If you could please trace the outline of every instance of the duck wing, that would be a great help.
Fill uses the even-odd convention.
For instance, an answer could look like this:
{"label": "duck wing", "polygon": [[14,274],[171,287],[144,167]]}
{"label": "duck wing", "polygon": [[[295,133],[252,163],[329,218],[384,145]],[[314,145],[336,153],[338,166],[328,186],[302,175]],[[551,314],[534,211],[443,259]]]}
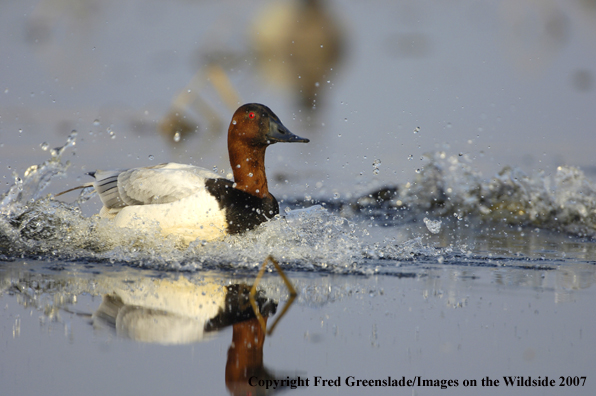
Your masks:
{"label": "duck wing", "polygon": [[205,182],[209,179],[221,179],[222,177],[215,173],[206,169],[184,164],[168,163],[157,165],[152,167],[134,168],[126,170],[97,171],[92,174],[96,180],[93,184],[106,208],[115,209],[134,205],[163,204],[178,201],[205,189]]}

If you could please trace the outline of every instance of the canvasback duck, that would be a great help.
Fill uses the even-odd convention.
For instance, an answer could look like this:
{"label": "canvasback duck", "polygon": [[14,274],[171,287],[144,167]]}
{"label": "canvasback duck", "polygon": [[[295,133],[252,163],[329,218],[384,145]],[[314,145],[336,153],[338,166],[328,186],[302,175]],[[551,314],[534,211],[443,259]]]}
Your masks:
{"label": "canvasback duck", "polygon": [[187,244],[197,239],[209,241],[220,238],[227,234],[238,234],[254,228],[279,213],[279,207],[276,198],[269,192],[265,170],[265,151],[269,145],[279,142],[309,142],[309,140],[295,135],[289,131],[269,108],[261,104],[251,103],[238,108],[232,118],[228,132],[228,148],[230,163],[233,169],[234,181],[228,180],[209,170],[191,165],[168,163],[125,170],[99,171],[89,173],[96,181],[77,188],[93,186],[100,196],[103,206],[99,213],[101,217],[113,219],[114,225],[135,229],[142,229],[154,225],[158,225],[163,235],[175,235]]}

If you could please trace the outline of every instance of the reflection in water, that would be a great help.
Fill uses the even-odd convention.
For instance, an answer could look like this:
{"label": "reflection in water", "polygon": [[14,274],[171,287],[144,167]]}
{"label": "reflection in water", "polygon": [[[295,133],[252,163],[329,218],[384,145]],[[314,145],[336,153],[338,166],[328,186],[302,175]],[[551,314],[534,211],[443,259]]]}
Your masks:
{"label": "reflection in water", "polygon": [[[375,365],[362,368],[393,375],[397,367],[422,367],[429,360],[438,360],[442,368],[459,361],[464,370],[470,370],[487,355],[494,357],[492,370],[531,370],[527,375],[558,369],[552,363],[570,367],[580,374],[593,366],[591,329],[594,321],[587,315],[595,293],[586,289],[563,303],[553,300],[558,288],[588,287],[594,283],[594,265],[566,265],[562,268],[545,269],[455,264],[431,265],[416,257],[410,265],[402,262],[400,276],[354,276],[326,275],[314,269],[293,279],[298,286],[303,309],[284,319],[284,337],[268,339],[267,358],[278,367],[295,358],[298,366],[308,366],[309,375],[350,375],[345,364],[346,349]],[[22,260],[11,263],[0,261],[0,299],[4,365],[9,376],[18,375],[20,381],[9,385],[10,394],[25,382],[56,375],[58,380],[67,382],[75,377],[83,387],[89,384],[81,379],[110,378],[102,383],[102,393],[119,394],[124,392],[104,392],[106,382],[119,389],[149,388],[166,389],[173,393],[190,394],[216,388],[222,393],[223,383],[231,394],[267,394],[267,390],[245,386],[248,377],[287,379],[278,372],[272,374],[265,365],[264,348],[266,334],[255,318],[233,323],[232,338],[185,347],[136,347],[129,342],[114,342],[88,326],[78,316],[64,313],[96,307],[89,295],[107,295],[92,317],[97,324],[101,312],[116,321],[137,315],[148,318],[141,325],[159,328],[162,321],[174,327],[192,320],[172,320],[167,317],[193,319],[202,315],[192,306],[199,301],[211,312],[231,290],[246,290],[245,282],[200,271],[182,276],[164,272],[128,269],[117,266]],[[268,278],[263,284],[264,309],[277,292]],[[241,312],[246,299],[231,298],[230,305],[239,302]],[[38,388],[45,389],[53,383],[40,382]],[[55,271],[49,268],[59,265],[69,268]],[[406,352],[396,360],[395,350]],[[15,301],[30,308],[15,307]],[[213,334],[208,325],[202,331]],[[59,322],[47,325],[48,318]],[[179,384],[188,384],[182,393]],[[450,376],[448,370],[437,375]],[[218,321],[209,319],[215,328]]]}
{"label": "reflection in water", "polygon": [[280,86],[288,88],[296,97],[301,108],[309,112],[322,106],[325,93],[330,89],[346,51],[345,34],[331,7],[320,0],[301,0],[299,1],[272,3],[267,5],[266,9],[258,15],[253,24],[251,35],[252,46],[257,56],[259,69],[268,80]]}
{"label": "reflection in water", "polygon": [[[257,319],[261,326],[263,331],[270,335],[278,323],[288,310],[293,303],[298,294],[291,282],[287,277],[277,261],[273,256],[269,255],[264,261],[261,266],[261,268],[256,278],[249,294],[249,299],[252,307]],[[257,287],[266,269],[269,262],[274,266],[289,291],[290,298],[285,305],[282,311],[269,330],[267,330],[267,326],[264,318],[268,315],[262,314],[256,299]]]}
{"label": "reflection in water", "polygon": [[[173,144],[185,141],[199,130],[198,118],[206,121],[208,130],[213,136],[223,130],[224,125],[216,111],[202,96],[208,88],[213,88],[217,96],[230,110],[234,110],[242,101],[225,70],[242,70],[252,63],[246,61],[256,56],[258,70],[266,81],[287,90],[296,98],[298,106],[307,113],[308,126],[315,126],[315,110],[321,108],[324,102],[323,98],[335,82],[335,76],[346,51],[344,32],[332,11],[319,0],[301,0],[288,2],[270,3],[258,13],[249,31],[251,49],[236,51],[223,48],[220,44],[221,37],[214,38],[218,45],[207,43],[208,49],[202,49],[201,61],[204,65],[174,99],[169,112],[159,123],[159,131]],[[207,145],[213,139],[202,139]]]}
{"label": "reflection in water", "polygon": [[263,380],[268,380],[275,379],[274,375],[265,368],[263,362],[263,346],[266,334],[258,320],[254,319],[250,319],[233,325],[233,333],[231,345],[229,346],[225,372],[225,378],[226,386],[232,395],[262,394],[269,393],[265,388],[250,386],[248,382],[251,377],[256,377]]}
{"label": "reflection in water", "polygon": [[[267,389],[249,385],[248,381],[253,375],[261,379],[275,379],[274,375],[265,368],[263,360],[263,346],[266,334],[265,329],[257,319],[249,298],[251,287],[243,282],[225,286],[218,283],[207,283],[198,286],[182,277],[176,280],[157,280],[146,278],[136,281],[134,289],[128,288],[121,288],[103,296],[102,303],[92,316],[94,327],[107,326],[115,330],[118,336],[142,342],[165,344],[184,344],[207,340],[208,336],[231,325],[233,329],[232,341],[229,348],[225,370],[225,378],[226,386],[233,395],[250,393],[259,394],[269,393]],[[263,291],[258,291],[253,299],[266,326],[267,317],[275,314],[278,304],[265,296]]]}
{"label": "reflection in water", "polygon": [[[194,285],[184,278],[176,280],[152,280],[144,277],[143,282],[147,285],[132,289],[124,288],[103,296],[102,303],[92,316],[94,327],[108,327],[114,329],[118,336],[142,342],[165,344],[185,344],[206,340],[212,334],[231,325],[233,329],[232,341],[229,348],[225,370],[225,383],[231,394],[245,394],[249,392],[263,393],[267,390],[248,385],[248,381],[253,375],[261,379],[275,379],[274,375],[265,368],[263,360],[263,346],[266,333],[257,319],[249,300],[250,287],[243,283],[222,286],[217,284]],[[255,300],[260,313],[265,319],[276,313],[277,303],[266,297],[262,291],[257,293]]]}
{"label": "reflection in water", "polygon": [[[93,315],[93,323],[96,328],[106,326],[115,330],[118,336],[138,341],[165,344],[183,344],[201,341],[208,338],[210,334],[235,323],[256,317],[249,302],[249,286],[245,284],[236,284],[224,286],[218,283],[209,283],[197,286],[182,277],[175,281],[169,280],[155,280],[144,278],[135,282],[135,288],[121,288],[103,296],[102,303]],[[264,297],[262,292],[257,294],[255,300],[263,316],[273,315],[278,304]]]}
{"label": "reflection in water", "polygon": [[[247,380],[254,376],[262,380],[272,379],[275,375],[264,364],[263,348],[266,334],[254,315],[248,302],[249,288],[245,282],[200,271],[184,275],[90,264],[83,265],[61,262],[46,263],[30,261],[0,262],[0,304],[8,308],[10,299],[39,311],[41,326],[48,321],[64,322],[65,334],[71,341],[85,339],[71,330],[73,326],[61,314],[86,308],[84,301],[76,302],[82,295],[103,296],[101,304],[90,317],[96,331],[96,338],[102,338],[101,329],[138,341],[165,344],[191,343],[204,340],[226,326],[232,326],[233,332],[227,351],[225,367],[220,363],[216,370],[225,369],[225,385],[231,394],[263,394],[270,390],[247,386]],[[321,312],[338,315],[337,310],[349,310],[355,299],[384,313],[372,317],[373,339],[377,339],[376,324],[385,329],[378,334],[394,331],[393,323],[389,324],[387,315],[407,315],[408,306],[427,313],[439,312],[451,319],[441,322],[442,327],[462,318],[461,314],[435,308],[446,307],[461,310],[465,317],[474,317],[498,305],[517,301],[528,295],[536,295],[530,301],[549,300],[548,306],[566,303],[569,312],[569,302],[581,299],[577,290],[589,288],[596,280],[596,267],[593,263],[573,264],[540,268],[536,262],[526,264],[524,260],[497,263],[493,267],[487,259],[478,264],[467,263],[463,254],[457,262],[431,263],[419,257],[397,266],[395,274],[378,277],[328,275],[314,269],[315,275],[307,274],[294,281],[300,291],[300,303],[310,310],[315,308],[310,321],[315,323]],[[278,309],[274,299],[280,300],[279,278],[261,280],[262,290],[256,299],[263,316],[270,316]],[[345,348],[344,334],[362,326],[363,313],[369,319],[368,308],[362,308],[363,312],[356,312],[354,320],[345,322],[337,333],[332,331],[335,341],[326,340],[322,348]],[[13,320],[13,338],[20,338],[23,345],[31,329],[22,329],[20,320],[12,315],[4,315],[2,326]],[[288,331],[287,320],[294,318],[291,340],[305,328],[303,322],[291,314],[284,322]],[[457,331],[444,336],[450,340],[463,336],[458,325]],[[321,321],[327,326],[337,320],[328,318]],[[212,363],[214,356],[200,356]],[[288,379],[277,372],[277,379]],[[355,335],[357,341],[362,341],[362,335]],[[418,305],[431,300],[431,305]],[[508,320],[508,314],[503,314],[503,320]],[[293,345],[294,351],[302,345]]]}
{"label": "reflection in water", "polygon": [[[47,304],[44,309],[45,316],[52,321],[60,319],[60,312],[76,312],[67,305],[76,304],[78,294],[102,294],[102,302],[92,315],[77,312],[77,316],[89,317],[96,332],[106,330],[115,332],[119,337],[141,342],[171,345],[194,343],[207,340],[221,330],[229,326],[234,328],[225,368],[225,378],[226,386],[232,394],[246,394],[247,390],[255,394],[271,393],[271,389],[248,385],[248,378],[255,376],[263,380],[276,378],[263,364],[263,347],[266,333],[257,319],[249,300],[251,285],[222,278],[215,278],[191,281],[181,275],[177,278],[154,278],[142,272],[124,271],[116,273],[108,272],[94,275],[78,274],[65,275],[60,271],[48,276],[22,270],[15,271],[0,271],[0,297],[5,293],[32,297],[21,299],[21,304],[40,308]],[[276,313],[278,303],[267,296],[262,289],[255,293],[254,301],[266,323],[268,317]]]}

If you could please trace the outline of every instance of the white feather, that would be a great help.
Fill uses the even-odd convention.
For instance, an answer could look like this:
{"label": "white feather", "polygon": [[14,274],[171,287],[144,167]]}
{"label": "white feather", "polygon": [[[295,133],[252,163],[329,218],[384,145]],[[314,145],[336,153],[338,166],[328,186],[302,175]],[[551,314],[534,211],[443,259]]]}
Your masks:
{"label": "white feather", "polygon": [[196,239],[209,240],[221,238],[226,234],[226,223],[225,212],[221,210],[217,201],[205,188],[206,179],[221,178],[219,175],[206,169],[184,164],[168,163],[151,167],[114,171],[96,171],[94,186],[99,194],[104,206],[100,212],[100,216],[113,219],[115,225],[135,229],[142,229],[158,226],[164,236],[172,234],[179,236],[186,244]]}

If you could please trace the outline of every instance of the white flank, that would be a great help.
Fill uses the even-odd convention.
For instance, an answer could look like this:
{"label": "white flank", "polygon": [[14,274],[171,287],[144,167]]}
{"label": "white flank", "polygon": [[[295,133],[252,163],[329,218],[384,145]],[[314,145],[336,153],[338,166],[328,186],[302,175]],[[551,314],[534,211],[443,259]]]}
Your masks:
{"label": "white flank", "polygon": [[[218,202],[205,188],[205,181],[210,178],[222,178],[217,174],[206,169],[187,165],[171,163],[144,168],[135,168],[123,171],[97,171],[94,186],[99,193],[104,206],[100,212],[100,216],[113,219],[115,225],[133,229],[146,229],[158,226],[164,236],[173,235],[180,237],[187,244],[197,239],[204,240],[213,240],[223,237],[226,233],[226,223],[225,212],[219,208]],[[118,187],[106,191],[106,187]]]}

